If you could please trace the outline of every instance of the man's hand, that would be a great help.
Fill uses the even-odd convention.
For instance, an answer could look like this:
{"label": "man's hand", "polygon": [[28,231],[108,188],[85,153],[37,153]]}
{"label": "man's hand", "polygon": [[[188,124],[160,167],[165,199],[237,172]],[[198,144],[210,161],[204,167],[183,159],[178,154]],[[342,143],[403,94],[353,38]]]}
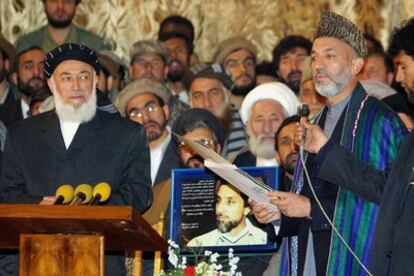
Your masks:
{"label": "man's hand", "polygon": [[290,217],[303,218],[301,217],[309,218],[311,211],[311,206],[309,198],[305,197],[305,196],[289,192],[284,192],[276,191],[274,192],[268,192],[268,196],[273,204],[275,204],[284,215]]}
{"label": "man's hand", "polygon": [[296,132],[295,130],[294,139],[295,142],[299,147],[304,135],[306,139],[304,144],[304,148],[307,152],[314,153],[318,153],[321,148],[327,143],[328,139],[326,135],[323,131],[319,126],[314,124],[310,124],[305,118],[301,118],[301,123],[297,123]]}
{"label": "man's hand", "polygon": [[281,214],[279,210],[274,206],[271,205],[271,203],[261,203],[259,204],[254,201],[250,199],[249,198],[249,203],[252,209],[253,214],[257,220],[259,222],[263,224],[271,223],[272,222],[280,219],[281,218]]}
{"label": "man's hand", "polygon": [[39,204],[40,205],[53,205],[55,202],[57,198],[55,197],[57,196],[44,196],[42,200]]}

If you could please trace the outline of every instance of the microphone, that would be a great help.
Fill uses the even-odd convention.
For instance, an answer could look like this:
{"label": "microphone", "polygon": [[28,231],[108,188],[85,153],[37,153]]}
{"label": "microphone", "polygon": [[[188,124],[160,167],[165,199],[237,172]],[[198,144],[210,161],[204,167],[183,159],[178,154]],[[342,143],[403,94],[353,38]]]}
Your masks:
{"label": "microphone", "polygon": [[92,196],[92,187],[88,184],[79,184],[75,189],[74,194],[74,198],[70,204],[71,205],[76,205],[85,204],[89,202],[91,200]]}
{"label": "microphone", "polygon": [[[302,126],[302,118],[306,118],[308,117],[310,112],[309,107],[307,104],[302,104],[298,109],[298,115],[300,118],[300,123]],[[303,155],[304,149],[304,145],[306,137],[306,129],[304,129],[304,134],[300,142],[299,149],[301,155]]]}
{"label": "microphone", "polygon": [[71,202],[74,196],[74,190],[72,186],[66,184],[61,186],[56,190],[55,197],[56,195],[56,200],[54,203],[54,205],[66,204]]}
{"label": "microphone", "polygon": [[89,203],[89,205],[97,205],[97,204],[105,201],[108,200],[111,194],[111,187],[108,183],[104,182],[99,182],[94,188],[92,194],[93,195],[92,199]]}

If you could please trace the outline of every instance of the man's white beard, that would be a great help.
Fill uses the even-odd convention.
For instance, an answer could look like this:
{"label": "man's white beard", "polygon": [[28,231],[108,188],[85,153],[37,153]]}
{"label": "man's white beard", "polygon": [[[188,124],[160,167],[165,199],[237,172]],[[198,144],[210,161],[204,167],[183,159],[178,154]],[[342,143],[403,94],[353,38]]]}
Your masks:
{"label": "man's white beard", "polygon": [[95,116],[97,107],[97,101],[96,90],[95,77],[91,95],[84,103],[74,105],[65,103],[56,87],[53,78],[52,80],[53,92],[55,104],[55,109],[58,116],[62,121],[72,122],[79,123],[85,123],[91,120]]}
{"label": "man's white beard", "polygon": [[270,134],[262,134],[258,136],[250,136],[248,140],[250,151],[257,157],[265,159],[271,159],[275,158],[275,155],[274,142],[267,141],[261,142],[262,137],[264,136],[268,136]]}
{"label": "man's white beard", "polygon": [[333,76],[326,71],[322,69],[323,73],[330,79],[329,83],[325,85],[319,84],[316,81],[314,82],[316,91],[321,95],[325,97],[332,97],[336,95],[343,90],[345,86],[349,83],[352,77],[351,70],[349,66],[344,72],[344,73],[338,76]]}

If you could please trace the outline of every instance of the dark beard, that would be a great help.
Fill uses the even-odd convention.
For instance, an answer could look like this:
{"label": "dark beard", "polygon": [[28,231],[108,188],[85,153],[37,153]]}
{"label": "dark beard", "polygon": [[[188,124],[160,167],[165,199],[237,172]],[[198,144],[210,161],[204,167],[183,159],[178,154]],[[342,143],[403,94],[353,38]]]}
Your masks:
{"label": "dark beard", "polygon": [[147,138],[149,142],[151,142],[158,139],[163,133],[167,124],[166,120],[165,123],[161,125],[157,122],[152,120],[144,124],[144,128],[146,124],[152,123],[157,125],[159,129],[159,132],[154,131],[149,133],[147,133]]}
{"label": "dark beard", "polygon": [[172,82],[176,82],[181,81],[183,77],[185,72],[182,70],[178,71],[168,71],[167,75],[167,79],[171,81]]}
{"label": "dark beard", "polygon": [[[37,91],[45,87],[46,87],[46,85],[45,81],[44,81],[38,77],[34,77],[29,80],[30,81],[24,82],[18,79],[18,84],[17,86],[19,91],[25,95],[31,97],[36,94]],[[34,80],[39,80],[43,82],[41,83],[43,84],[34,86],[30,85],[30,82]]]}
{"label": "dark beard", "polygon": [[56,20],[52,18],[48,15],[47,16],[48,22],[52,27],[57,28],[65,28],[69,26],[72,22],[72,18],[64,20]]}
{"label": "dark beard", "polygon": [[229,232],[240,224],[240,221],[233,221],[221,222],[217,220],[217,229],[222,233],[227,233]]}
{"label": "dark beard", "polygon": [[237,96],[245,96],[256,86],[256,82],[254,79],[250,84],[242,86],[234,86],[234,87],[231,92],[233,94]]}
{"label": "dark beard", "polygon": [[297,152],[291,152],[282,163],[281,165],[284,171],[291,175],[295,174],[294,173],[294,171],[296,164],[296,162],[292,164],[288,162],[289,159],[292,155],[295,156],[297,155]]}
{"label": "dark beard", "polygon": [[298,73],[302,74],[302,72],[298,70],[292,70],[287,77],[288,78],[284,81],[286,85],[294,91],[295,95],[299,95],[300,89],[301,80],[291,80],[291,76]]}
{"label": "dark beard", "polygon": [[295,164],[294,166],[294,164],[292,165],[286,162],[283,162],[281,165],[284,171],[291,175],[295,174],[294,173]]}

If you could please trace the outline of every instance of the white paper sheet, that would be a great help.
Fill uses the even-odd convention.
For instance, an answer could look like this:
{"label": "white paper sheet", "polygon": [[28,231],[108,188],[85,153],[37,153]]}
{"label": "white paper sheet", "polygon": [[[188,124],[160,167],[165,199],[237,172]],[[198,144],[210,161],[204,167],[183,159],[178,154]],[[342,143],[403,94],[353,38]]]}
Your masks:
{"label": "white paper sheet", "polygon": [[214,151],[207,147],[195,141],[193,141],[177,135],[181,140],[189,146],[202,157],[204,158],[204,165],[225,180],[239,189],[239,190],[258,203],[267,203],[274,208],[278,208],[273,204],[271,204],[266,194],[267,192],[272,190],[270,187],[264,184],[250,175],[229,162]]}

